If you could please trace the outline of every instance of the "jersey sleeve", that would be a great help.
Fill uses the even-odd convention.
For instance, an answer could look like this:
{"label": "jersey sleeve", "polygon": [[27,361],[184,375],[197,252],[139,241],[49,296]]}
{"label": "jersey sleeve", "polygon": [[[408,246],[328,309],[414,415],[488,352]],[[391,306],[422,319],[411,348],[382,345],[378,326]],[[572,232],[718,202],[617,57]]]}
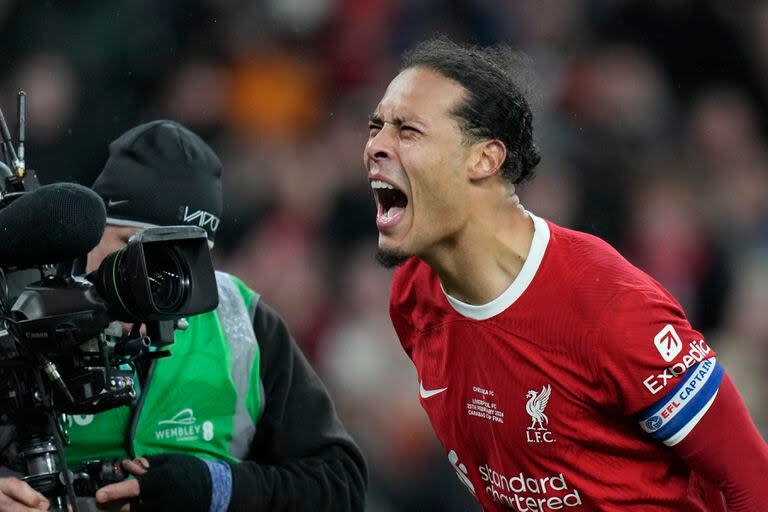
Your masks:
{"label": "jersey sleeve", "polygon": [[621,292],[606,309],[600,324],[602,339],[598,349],[601,359],[598,368],[599,395],[603,404],[607,404],[621,415],[634,419],[647,434],[669,446],[673,446],[683,440],[693,429],[711,406],[717,394],[723,375],[723,369],[717,361],[715,352],[707,345],[701,333],[692,328],[680,306],[668,293],[659,286]]}
{"label": "jersey sleeve", "polygon": [[766,509],[764,503],[768,503],[768,488],[765,484],[768,473],[768,446],[758,431],[736,388],[726,373],[723,377],[717,396],[710,409],[691,433],[681,442],[673,447],[673,451],[680,457],[699,475],[716,486],[724,494],[728,512],[748,512]]}

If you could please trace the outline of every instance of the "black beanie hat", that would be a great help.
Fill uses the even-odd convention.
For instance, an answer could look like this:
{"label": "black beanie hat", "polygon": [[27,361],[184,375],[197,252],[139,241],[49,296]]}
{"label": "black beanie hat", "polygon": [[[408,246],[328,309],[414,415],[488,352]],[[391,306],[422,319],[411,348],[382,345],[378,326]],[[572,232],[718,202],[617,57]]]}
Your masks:
{"label": "black beanie hat", "polygon": [[198,136],[177,122],[165,120],[158,120],[132,128],[110,144],[108,161],[91,188],[104,200],[107,213],[107,224],[123,226],[148,227],[176,225],[192,225],[202,227],[207,231],[208,243],[212,247],[222,210],[221,172],[222,164],[212,149]]}

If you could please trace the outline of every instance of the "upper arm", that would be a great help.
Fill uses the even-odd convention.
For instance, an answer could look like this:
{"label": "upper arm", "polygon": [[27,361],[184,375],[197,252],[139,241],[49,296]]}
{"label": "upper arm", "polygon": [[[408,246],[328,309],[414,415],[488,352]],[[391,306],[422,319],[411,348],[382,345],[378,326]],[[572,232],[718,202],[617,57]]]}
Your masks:
{"label": "upper arm", "polygon": [[768,487],[763,485],[768,472],[768,448],[756,429],[737,391],[700,333],[691,327],[680,306],[662,288],[651,288],[625,292],[613,302],[606,312],[600,347],[604,386],[602,398],[639,422],[638,434],[644,433],[667,445],[697,473],[718,486],[725,495],[731,511],[758,510],[756,504],[768,502]]}
{"label": "upper arm", "polygon": [[649,287],[621,293],[607,309],[602,331],[603,337],[600,349],[602,381],[606,383],[602,398],[603,403],[613,404],[624,416],[636,417],[641,430],[669,446],[678,443],[689,433],[711,405],[718,391],[723,372],[712,349],[708,347],[701,333],[692,328],[679,305],[662,290]]}
{"label": "upper arm", "polygon": [[332,401],[324,385],[301,351],[282,320],[273,309],[261,301],[257,306],[254,321],[254,329],[262,349],[261,370],[265,393],[265,408],[257,429],[258,456],[269,452],[271,459],[294,457],[304,457],[317,454],[325,448],[340,447],[359,455],[359,451],[339,419]]}
{"label": "upper arm", "polygon": [[324,386],[299,349],[282,320],[272,308],[260,301],[256,305],[253,321],[253,328],[260,347],[261,359],[260,366],[265,398],[264,410],[258,422],[248,459],[232,467],[233,489],[231,510],[305,510],[314,509],[347,511],[362,510],[367,479],[367,472],[363,456],[337,417],[333,404]]}

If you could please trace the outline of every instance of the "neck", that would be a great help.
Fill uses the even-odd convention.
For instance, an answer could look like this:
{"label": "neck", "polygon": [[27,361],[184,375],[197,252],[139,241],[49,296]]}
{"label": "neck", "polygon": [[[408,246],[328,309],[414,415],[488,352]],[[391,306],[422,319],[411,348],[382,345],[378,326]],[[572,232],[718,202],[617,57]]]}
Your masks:
{"label": "neck", "polygon": [[516,195],[493,212],[473,219],[447,246],[437,248],[427,257],[423,258],[438,275],[445,291],[453,297],[463,302],[474,305],[481,305],[490,302],[506,290],[520,272],[531,248],[535,229],[532,218],[520,206]]}

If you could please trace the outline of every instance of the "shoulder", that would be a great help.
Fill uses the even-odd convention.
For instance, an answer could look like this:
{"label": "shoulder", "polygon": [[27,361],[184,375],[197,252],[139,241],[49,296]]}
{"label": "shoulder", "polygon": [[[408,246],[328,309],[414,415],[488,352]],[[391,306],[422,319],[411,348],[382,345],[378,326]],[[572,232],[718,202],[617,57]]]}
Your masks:
{"label": "shoulder", "polygon": [[246,285],[239,277],[217,269],[215,272],[220,300],[230,298],[229,296],[235,294],[239,295],[245,303],[247,309],[250,311],[258,304],[260,298],[259,294]]}
{"label": "shoulder", "polygon": [[643,296],[656,298],[666,294],[665,298],[671,299],[656,281],[625,259],[616,249],[602,239],[590,234],[561,227],[547,220],[550,237],[532,293],[539,299],[535,304],[553,304],[553,297],[557,298],[556,302],[559,307],[571,308],[582,317],[590,317],[601,316],[617,299],[626,300],[638,300]]}
{"label": "shoulder", "polygon": [[442,321],[450,311],[439,281],[436,275],[426,263],[415,257],[408,260],[395,271],[390,297],[390,315],[396,330],[401,334],[405,328],[422,330],[435,321]]}
{"label": "shoulder", "polygon": [[431,271],[426,263],[415,257],[411,257],[404,263],[398,267],[395,271],[393,279],[391,300],[394,302],[401,302],[406,300],[413,292],[414,288],[418,287],[418,283],[423,283],[430,278]]}
{"label": "shoulder", "polygon": [[558,265],[570,267],[574,278],[584,278],[588,276],[600,277],[609,284],[615,281],[620,283],[644,280],[647,276],[628,261],[610,244],[598,237],[591,234],[562,227],[548,221],[550,229],[550,240],[547,253]]}
{"label": "shoulder", "polygon": [[253,327],[257,337],[266,340],[276,337],[283,338],[290,338],[289,331],[283,318],[277,310],[263,300],[259,300],[255,307],[253,319]]}
{"label": "shoulder", "polygon": [[219,288],[220,302],[219,308],[221,308],[221,299],[225,296],[237,293],[245,301],[245,305],[252,320],[253,329],[259,343],[275,338],[286,338],[290,336],[284,320],[277,310],[262,299],[260,294],[249,287],[238,276],[217,270],[216,277]]}

